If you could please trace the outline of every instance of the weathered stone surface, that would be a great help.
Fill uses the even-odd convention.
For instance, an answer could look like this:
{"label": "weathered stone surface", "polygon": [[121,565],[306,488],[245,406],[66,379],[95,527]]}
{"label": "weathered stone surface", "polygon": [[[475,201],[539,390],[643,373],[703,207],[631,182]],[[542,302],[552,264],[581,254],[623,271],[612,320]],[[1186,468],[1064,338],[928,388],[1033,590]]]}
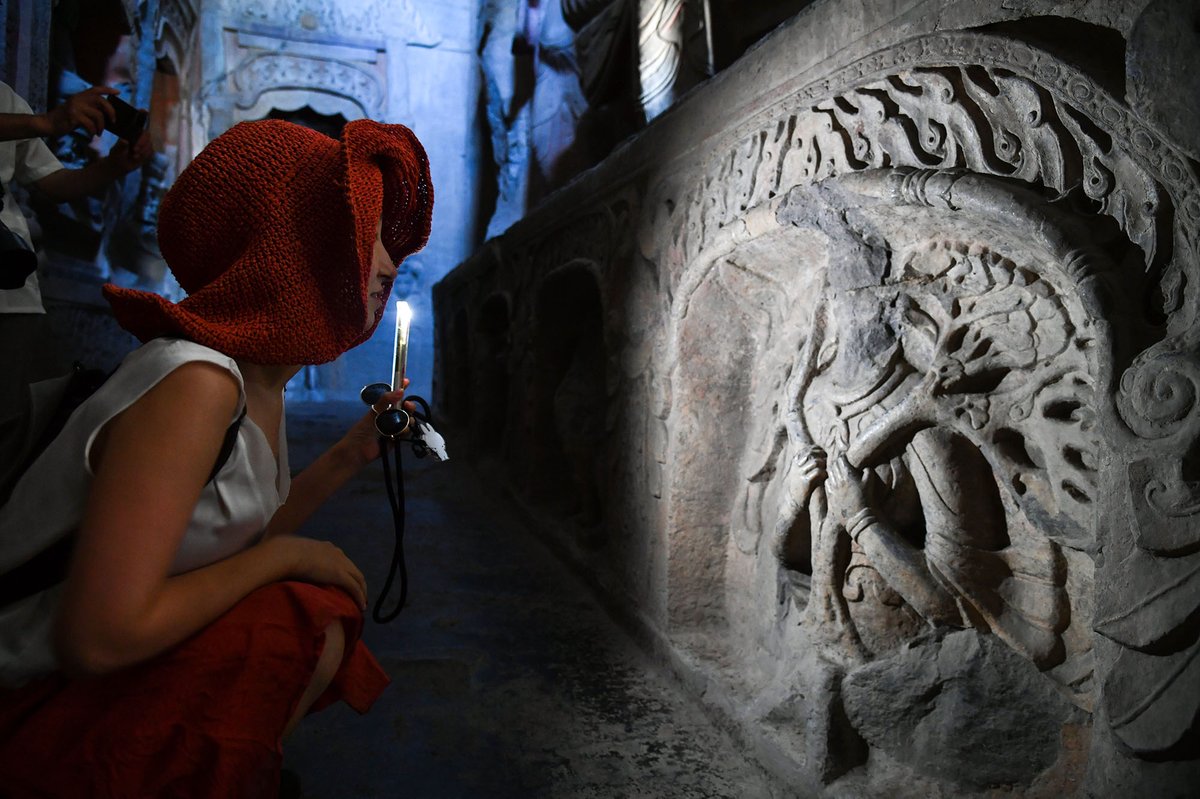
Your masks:
{"label": "weathered stone surface", "polygon": [[[595,457],[601,468],[604,546],[576,550],[580,560],[668,646],[687,650],[709,698],[740,725],[775,770],[835,795],[955,796],[994,789],[1047,797],[1076,791],[1087,759],[1088,789],[1100,797],[1150,771],[1167,795],[1184,790],[1195,760],[1197,570],[1200,304],[1200,180],[1186,142],[1124,92],[1122,48],[1139,20],[1155,29],[1152,4],[1031,1],[1016,3],[817,4],[471,260],[437,287],[442,311],[468,321],[497,296],[510,297],[509,408],[527,408],[496,451],[524,484],[556,469],[535,432],[547,387],[533,340],[541,316],[532,302],[558,271],[586,263],[600,299],[605,359],[594,367],[610,408]],[[861,758],[837,721],[852,705],[868,750]],[[1065,31],[1091,31],[1100,39],[1088,53],[1079,37],[1048,41]],[[850,698],[862,675],[878,676],[866,702]],[[687,649],[702,636],[720,655]],[[893,723],[913,733],[910,740],[890,736]],[[636,244],[632,257],[608,237]]]}
{"label": "weathered stone surface", "polygon": [[970,789],[1026,785],[1057,761],[1062,725],[1079,721],[1083,714],[1076,710],[1037,669],[990,636],[964,631],[920,642],[848,673],[841,689],[848,718],[866,741],[919,770],[938,774]]}
{"label": "weathered stone surface", "polygon": [[1200,159],[1200,71],[1195,70],[1195,54],[1200,48],[1200,7],[1192,0],[1153,0],[1142,11],[1129,34],[1127,54],[1127,73],[1130,106],[1175,140],[1193,159]]}

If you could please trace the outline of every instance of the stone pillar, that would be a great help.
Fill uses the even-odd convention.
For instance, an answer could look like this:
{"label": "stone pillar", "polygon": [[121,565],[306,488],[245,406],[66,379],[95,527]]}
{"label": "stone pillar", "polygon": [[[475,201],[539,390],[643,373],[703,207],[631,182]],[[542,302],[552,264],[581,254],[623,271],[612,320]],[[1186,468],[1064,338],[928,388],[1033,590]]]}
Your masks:
{"label": "stone pillar", "polygon": [[390,17],[383,21],[385,55],[387,60],[386,73],[386,98],[385,121],[405,123],[411,119],[410,101],[409,48],[409,31],[402,19],[395,17]]}

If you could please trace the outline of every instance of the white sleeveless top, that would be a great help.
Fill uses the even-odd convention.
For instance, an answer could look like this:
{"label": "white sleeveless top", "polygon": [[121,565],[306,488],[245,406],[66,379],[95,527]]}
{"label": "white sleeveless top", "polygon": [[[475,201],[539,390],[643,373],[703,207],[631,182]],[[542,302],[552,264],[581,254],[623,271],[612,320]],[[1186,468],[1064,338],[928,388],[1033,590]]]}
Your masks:
{"label": "white sleeveless top", "polygon": [[[231,424],[246,407],[243,380],[235,361],[215,350],[183,339],[161,338],[150,341],[127,356],[116,372],[72,415],[60,433],[16,485],[10,499],[0,511],[0,575],[15,567],[80,526],[93,476],[89,463],[90,449],[100,429],[178,367],[193,360],[212,363],[229,370],[239,382],[239,399]],[[290,484],[284,421],[278,431],[278,465],[264,432],[247,417],[242,420],[231,456],[214,479],[204,487],[171,567],[171,575],[193,570],[231,556],[257,542],[270,519],[287,497]],[[14,686],[58,668],[50,637],[61,587],[55,587],[0,609],[0,685]],[[187,407],[179,408],[179,425],[188,425]]]}

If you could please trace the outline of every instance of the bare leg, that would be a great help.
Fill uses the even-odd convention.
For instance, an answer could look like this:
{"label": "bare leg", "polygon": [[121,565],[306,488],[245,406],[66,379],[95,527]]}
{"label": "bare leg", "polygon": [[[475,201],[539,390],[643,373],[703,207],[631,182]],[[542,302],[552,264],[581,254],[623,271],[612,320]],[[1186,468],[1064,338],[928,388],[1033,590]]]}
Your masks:
{"label": "bare leg", "polygon": [[291,733],[313,704],[331,683],[341,665],[345,646],[345,634],[340,620],[328,626],[324,631],[324,646],[315,668],[312,678],[303,695],[292,718],[288,721],[283,734],[285,738]]}

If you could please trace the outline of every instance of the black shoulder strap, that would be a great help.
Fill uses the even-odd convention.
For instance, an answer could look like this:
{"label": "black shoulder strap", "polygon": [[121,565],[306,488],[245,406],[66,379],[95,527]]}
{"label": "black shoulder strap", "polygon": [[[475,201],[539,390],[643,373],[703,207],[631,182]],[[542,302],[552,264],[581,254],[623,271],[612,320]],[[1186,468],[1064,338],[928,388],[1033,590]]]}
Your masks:
{"label": "black shoulder strap", "polygon": [[222,445],[206,483],[206,485],[213,481],[229,459],[235,446],[240,427],[246,416],[246,410],[244,406],[242,411],[238,418],[227,428]]}
{"label": "black shoulder strap", "polygon": [[[51,587],[65,580],[77,531],[72,531],[27,561],[0,576],[0,609]],[[246,413],[244,408],[241,415],[227,428],[223,442],[206,484],[211,483],[227,462],[236,444],[237,436]]]}

